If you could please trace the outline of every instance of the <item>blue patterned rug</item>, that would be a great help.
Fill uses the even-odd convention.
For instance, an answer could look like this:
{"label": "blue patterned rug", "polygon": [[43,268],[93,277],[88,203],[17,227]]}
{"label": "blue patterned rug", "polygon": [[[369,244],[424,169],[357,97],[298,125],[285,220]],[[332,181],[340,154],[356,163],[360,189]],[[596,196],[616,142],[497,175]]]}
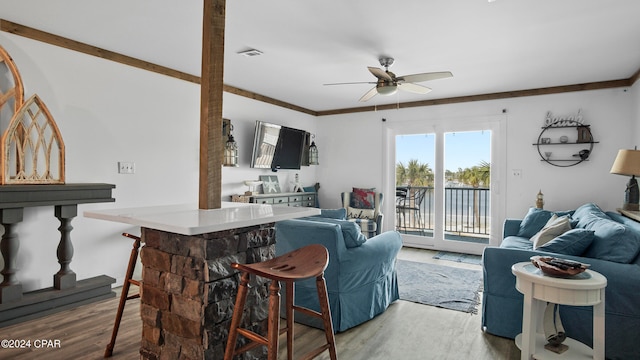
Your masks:
{"label": "blue patterned rug", "polygon": [[459,311],[476,314],[479,303],[479,294],[482,284],[482,271],[457,268],[439,265],[408,261],[397,259],[397,274],[400,299],[413,302]]}
{"label": "blue patterned rug", "polygon": [[458,262],[472,264],[480,265],[482,257],[480,255],[476,255],[459,253],[451,252],[441,251],[432,257],[435,259],[445,260]]}

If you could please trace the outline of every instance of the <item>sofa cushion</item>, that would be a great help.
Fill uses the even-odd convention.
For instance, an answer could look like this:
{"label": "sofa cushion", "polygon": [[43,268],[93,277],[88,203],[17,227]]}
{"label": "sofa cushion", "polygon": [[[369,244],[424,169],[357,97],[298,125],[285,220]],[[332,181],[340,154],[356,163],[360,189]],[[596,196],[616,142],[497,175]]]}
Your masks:
{"label": "sofa cushion", "polygon": [[318,217],[330,218],[344,220],[346,219],[347,210],[343,208],[338,208],[340,209],[321,209],[321,213]]}
{"label": "sofa cushion", "polygon": [[539,247],[538,250],[539,250],[561,254],[578,256],[582,255],[592,242],[594,237],[594,231],[578,228],[572,229],[560,235]]}
{"label": "sofa cushion", "polygon": [[533,244],[533,250],[537,249],[541,246],[558,236],[562,234],[571,229],[571,227],[568,216],[558,217],[555,213],[551,217],[541,230],[534,235],[530,239]]}
{"label": "sofa cushion", "polygon": [[640,251],[640,234],[630,229],[624,225],[608,218],[603,218],[596,214],[589,214],[580,220],[580,224],[585,224],[585,229],[594,231],[594,240],[583,256],[610,261],[621,263],[629,263],[634,260]]}
{"label": "sofa cushion", "polygon": [[[554,214],[560,217],[563,216],[571,216],[574,211],[572,210],[551,212],[547,210],[532,207],[521,221],[519,230],[517,236],[530,238],[542,229]],[[571,227],[575,227],[575,223],[571,222]]]}
{"label": "sofa cushion", "polygon": [[549,211],[537,208],[530,208],[528,212],[521,222],[519,230],[517,236],[522,237],[530,238],[534,235],[541,230],[551,217],[553,213]]}
{"label": "sofa cushion", "polygon": [[361,233],[360,227],[358,224],[346,220],[342,220],[322,217],[314,216],[309,217],[305,217],[300,219],[320,222],[324,222],[336,224],[340,225],[345,245],[347,248],[351,248],[358,247],[365,243],[367,239],[365,235]]}
{"label": "sofa cushion", "polygon": [[589,223],[596,220],[601,219],[610,219],[610,217],[603,212],[596,204],[588,203],[583,205],[576,209],[572,215],[573,219],[576,223],[575,227],[582,228],[586,228]]}
{"label": "sofa cushion", "polygon": [[500,247],[505,248],[525,250],[532,250],[533,246],[532,242],[528,238],[524,237],[512,236],[508,236],[501,241]]}

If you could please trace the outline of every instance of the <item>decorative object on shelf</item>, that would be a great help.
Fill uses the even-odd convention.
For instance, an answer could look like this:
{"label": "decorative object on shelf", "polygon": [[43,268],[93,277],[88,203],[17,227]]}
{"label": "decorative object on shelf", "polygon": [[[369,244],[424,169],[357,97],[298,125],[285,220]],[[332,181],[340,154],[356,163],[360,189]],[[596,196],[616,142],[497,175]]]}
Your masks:
{"label": "decorative object on shelf", "polygon": [[263,181],[257,180],[245,180],[244,182],[245,186],[246,184],[249,188],[250,189],[243,194],[250,196],[255,194],[256,193],[256,187],[263,184]]}
{"label": "decorative object on shelf", "polygon": [[563,117],[561,116],[556,116],[554,117],[550,111],[547,112],[545,120],[545,126],[552,126],[561,127],[569,125],[573,126],[575,124],[579,125],[583,123],[583,117],[580,108],[575,115],[568,115]]}
{"label": "decorative object on shelf", "polygon": [[315,135],[311,135],[312,139],[312,141],[308,151],[309,153],[309,165],[319,165],[318,151],[317,147],[315,143]]}
{"label": "decorative object on shelf", "polygon": [[541,209],[543,209],[544,204],[544,200],[543,198],[544,196],[540,189],[536,197],[536,202],[535,204],[536,208]]}
{"label": "decorative object on shelf", "polygon": [[[7,128],[2,131],[2,139],[0,145],[2,169],[0,176],[0,184],[65,184],[65,146],[59,130],[51,114],[42,100],[35,94],[24,102],[24,91],[20,75],[10,55],[0,46],[0,77],[10,80],[0,87],[0,117],[4,114],[9,115],[6,119],[0,118],[0,124],[8,124]],[[8,103],[7,109],[2,108]]]}
{"label": "decorative object on shelf", "polygon": [[291,183],[292,187],[292,192],[304,192],[302,185],[300,183],[299,179],[299,175],[297,172],[295,175],[295,180]]}
{"label": "decorative object on shelf", "polygon": [[577,128],[578,136],[576,142],[581,143],[588,143],[593,141],[590,130],[589,126],[581,126],[577,126]]}
{"label": "decorative object on shelf", "polygon": [[623,210],[639,211],[640,194],[637,181],[635,177],[636,175],[640,176],[640,152],[636,149],[633,150],[621,149],[618,153],[611,169],[609,173],[630,176],[632,177],[629,181],[625,190],[625,195],[623,207]]}
{"label": "decorative object on shelf", "polygon": [[231,197],[231,201],[234,202],[245,203],[249,203],[250,201],[251,196],[250,195],[246,195],[246,192],[245,195],[232,195]]}
{"label": "decorative object on shelf", "polygon": [[[547,162],[548,164],[560,167],[567,167],[576,165],[584,161],[587,161],[593,150],[593,145],[599,142],[594,141],[591,133],[590,126],[583,123],[583,117],[580,109],[577,114],[564,117],[553,117],[549,111],[545,120],[545,125],[538,137],[537,142],[533,144],[537,149],[542,161]],[[577,154],[572,148],[579,144],[589,144],[589,148],[580,150]],[[571,128],[578,129],[575,138],[572,132],[567,134],[562,134],[562,131]],[[551,148],[559,150],[553,152],[555,157],[551,158]],[[553,143],[552,138],[557,140]]]}
{"label": "decorative object on shelf", "polygon": [[576,156],[580,157],[581,160],[587,160],[590,154],[590,150],[584,149],[582,150],[580,150],[578,154],[574,154],[574,156]]}
{"label": "decorative object on shelf", "polygon": [[[226,167],[238,167],[238,146],[232,134],[233,126],[230,122],[231,121],[223,118],[223,137],[227,134],[227,140],[225,144],[224,150],[224,154],[223,165]],[[228,133],[224,134],[225,131],[228,131]]]}
{"label": "decorative object on shelf", "polygon": [[259,178],[263,183],[263,193],[268,194],[279,193],[281,192],[278,177],[274,175],[260,175]]}

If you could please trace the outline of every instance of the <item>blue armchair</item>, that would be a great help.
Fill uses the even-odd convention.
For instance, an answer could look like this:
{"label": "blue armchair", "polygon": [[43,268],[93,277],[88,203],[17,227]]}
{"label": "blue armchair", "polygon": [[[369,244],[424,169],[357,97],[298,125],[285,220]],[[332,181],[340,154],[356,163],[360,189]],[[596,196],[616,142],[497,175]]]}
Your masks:
{"label": "blue armchair", "polygon": [[[310,244],[323,244],[329,251],[329,264],[324,274],[326,281],[334,331],[341,332],[371,319],[384,311],[391,303],[399,298],[396,271],[396,257],[402,245],[401,236],[393,230],[368,239],[361,236],[360,231],[356,224],[343,220],[318,217],[301,218],[276,222],[276,256]],[[295,283],[295,304],[316,310],[320,310],[314,278]],[[296,321],[313,327],[322,328],[321,321],[297,312],[294,317]]]}

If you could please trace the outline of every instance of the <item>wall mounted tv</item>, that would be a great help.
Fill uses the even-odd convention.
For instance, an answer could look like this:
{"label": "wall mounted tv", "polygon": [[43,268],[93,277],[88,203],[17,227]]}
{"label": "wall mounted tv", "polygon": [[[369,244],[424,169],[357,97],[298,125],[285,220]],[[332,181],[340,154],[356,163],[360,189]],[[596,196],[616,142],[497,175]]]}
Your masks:
{"label": "wall mounted tv", "polygon": [[260,121],[256,121],[254,141],[251,163],[251,168],[269,168],[273,171],[280,169],[300,169],[307,137],[305,131]]}

